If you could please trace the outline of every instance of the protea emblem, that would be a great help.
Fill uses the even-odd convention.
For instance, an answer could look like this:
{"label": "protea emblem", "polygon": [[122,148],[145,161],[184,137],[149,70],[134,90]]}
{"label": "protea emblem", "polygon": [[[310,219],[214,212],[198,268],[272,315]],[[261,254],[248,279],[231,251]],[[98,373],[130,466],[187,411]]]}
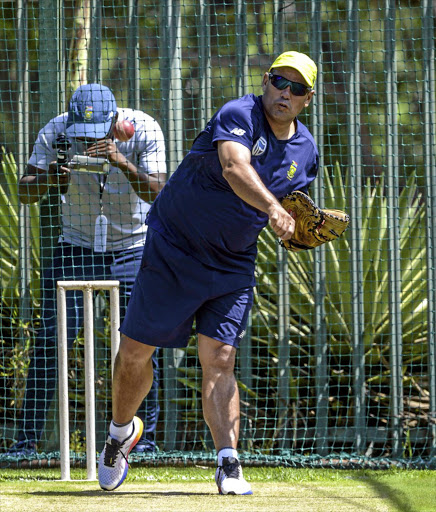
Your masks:
{"label": "protea emblem", "polygon": [[252,149],[252,155],[254,156],[258,156],[264,153],[267,147],[267,142],[265,138],[264,137],[260,137],[255,144]]}
{"label": "protea emblem", "polygon": [[93,117],[93,106],[88,106],[85,108],[84,115],[84,120],[87,121],[92,121]]}

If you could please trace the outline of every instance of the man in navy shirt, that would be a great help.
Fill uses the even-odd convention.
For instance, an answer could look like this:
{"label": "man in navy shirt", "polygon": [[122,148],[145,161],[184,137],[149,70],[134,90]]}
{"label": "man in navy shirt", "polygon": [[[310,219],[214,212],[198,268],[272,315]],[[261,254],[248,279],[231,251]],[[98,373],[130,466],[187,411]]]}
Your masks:
{"label": "man in navy shirt", "polygon": [[215,480],[221,494],[252,494],[251,487],[243,477],[237,450],[240,417],[238,388],[234,374],[236,350],[243,335],[252,304],[257,238],[268,222],[278,238],[285,240],[292,236],[295,226],[294,219],[280,206],[280,199],[294,190],[306,191],[318,172],[319,155],[313,137],[296,116],[311,103],[317,70],[315,63],[306,55],[292,51],[281,54],[263,76],[261,97],[250,94],[226,103],[213,117],[194,142],[192,148],[154,202],[147,219],[148,234],[141,265],[123,324],[120,350],[116,362],[113,386],[113,416],[108,437],[99,462],[99,483],[104,490],[112,490],[121,485],[128,471],[127,456],[141,434],[142,423],[134,414],[152,384],[151,357],[157,347],[186,347],[194,320],[198,337],[198,352],[203,374],[202,397],[204,418],[210,429],[218,457]]}

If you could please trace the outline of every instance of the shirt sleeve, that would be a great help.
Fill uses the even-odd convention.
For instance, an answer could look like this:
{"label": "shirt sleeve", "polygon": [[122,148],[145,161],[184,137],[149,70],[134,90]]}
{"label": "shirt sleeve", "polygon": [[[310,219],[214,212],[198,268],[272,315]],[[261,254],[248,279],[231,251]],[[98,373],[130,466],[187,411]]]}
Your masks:
{"label": "shirt sleeve", "polygon": [[224,105],[217,114],[214,122],[212,140],[214,144],[219,141],[233,141],[241,143],[251,151],[253,146],[253,125],[252,118],[253,104],[242,98],[237,100],[233,100]]}
{"label": "shirt sleeve", "polygon": [[166,173],[166,158],[164,137],[160,126],[157,121],[149,116],[144,117],[143,130],[143,144],[141,144],[141,150],[138,156],[138,164],[142,171],[148,174],[159,173]]}
{"label": "shirt sleeve", "polygon": [[64,125],[64,116],[61,115],[49,121],[39,132],[33,147],[32,153],[28,161],[28,164],[41,169],[47,171],[50,163],[56,159],[56,152],[52,145],[53,142],[56,138],[58,133],[61,132]]}

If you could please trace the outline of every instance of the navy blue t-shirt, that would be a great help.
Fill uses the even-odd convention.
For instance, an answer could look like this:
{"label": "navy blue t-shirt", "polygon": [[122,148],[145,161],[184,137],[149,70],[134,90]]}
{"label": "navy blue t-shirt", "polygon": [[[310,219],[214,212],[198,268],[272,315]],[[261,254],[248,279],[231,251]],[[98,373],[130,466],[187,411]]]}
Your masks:
{"label": "navy blue t-shirt", "polygon": [[268,215],[248,204],[236,195],[223,175],[217,149],[217,141],[236,141],[249,148],[252,154],[251,163],[265,185],[279,200],[294,190],[306,191],[317,174],[319,159],[317,148],[312,136],[304,125],[298,121],[296,133],[288,140],[277,140],[269,126],[262,107],[262,97],[250,94],[225,104],[212,118],[194,142],[191,149],[155,200],[148,216],[147,224],[159,232],[171,243],[190,254],[207,266],[225,271],[252,275],[254,271],[257,239],[260,232],[268,223]]}

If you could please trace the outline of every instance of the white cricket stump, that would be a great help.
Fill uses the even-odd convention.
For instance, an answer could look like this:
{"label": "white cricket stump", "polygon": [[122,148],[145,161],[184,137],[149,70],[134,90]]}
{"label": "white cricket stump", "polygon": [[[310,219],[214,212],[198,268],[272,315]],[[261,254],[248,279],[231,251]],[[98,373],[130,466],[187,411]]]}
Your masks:
{"label": "white cricket stump", "polygon": [[94,328],[93,292],[97,290],[110,290],[111,363],[112,375],[113,376],[115,358],[119,348],[120,340],[119,328],[120,324],[119,291],[119,281],[113,280],[98,280],[94,281],[57,281],[57,305],[59,388],[60,445],[61,480],[71,480],[70,471],[70,444],[69,421],[68,376],[68,356],[66,290],[78,290],[83,292],[84,306],[85,373],[86,435],[86,452],[87,480],[96,480],[96,446],[95,423]]}

